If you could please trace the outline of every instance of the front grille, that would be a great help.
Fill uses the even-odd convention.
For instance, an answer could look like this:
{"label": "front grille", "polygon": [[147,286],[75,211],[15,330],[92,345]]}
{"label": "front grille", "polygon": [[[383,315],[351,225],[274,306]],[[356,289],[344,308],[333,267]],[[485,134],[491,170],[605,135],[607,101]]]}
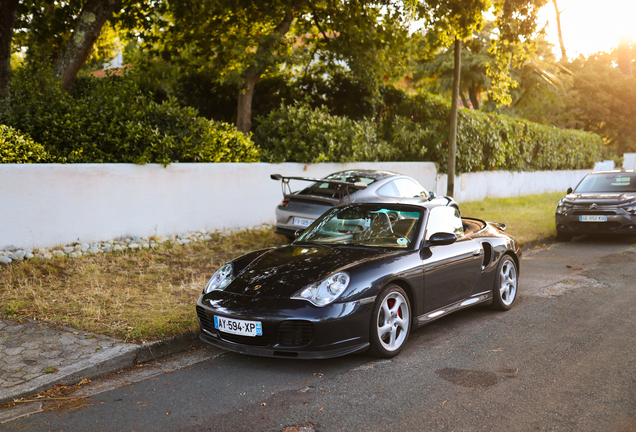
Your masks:
{"label": "front grille", "polygon": [[615,215],[618,213],[614,210],[592,210],[579,209],[572,211],[572,213],[570,214],[577,215]]}
{"label": "front grille", "polygon": [[282,346],[304,346],[309,344],[313,340],[314,334],[314,328],[312,323],[308,321],[285,321],[279,326],[278,337],[278,344]]}
{"label": "front grille", "polygon": [[219,336],[224,340],[235,343],[244,345],[257,346],[268,346],[271,342],[271,337],[266,335],[252,337],[248,336],[244,336],[226,333],[219,331]]}
{"label": "front grille", "polygon": [[202,329],[203,329],[210,332],[215,332],[214,324],[213,322],[202,307],[197,305],[196,309],[200,324]]}
{"label": "front grille", "polygon": [[575,229],[579,229],[583,230],[590,229],[606,231],[613,231],[620,227],[621,224],[617,222],[602,222],[598,223],[592,222],[571,222],[570,226]]}

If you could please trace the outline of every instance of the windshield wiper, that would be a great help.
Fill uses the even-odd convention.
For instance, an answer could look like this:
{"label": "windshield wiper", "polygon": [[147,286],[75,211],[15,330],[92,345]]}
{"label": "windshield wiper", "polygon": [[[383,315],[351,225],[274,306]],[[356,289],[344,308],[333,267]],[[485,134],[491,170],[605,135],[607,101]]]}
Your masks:
{"label": "windshield wiper", "polygon": [[319,246],[330,247],[334,245],[321,243],[315,242],[303,241],[299,242],[295,241],[291,244],[298,245]]}

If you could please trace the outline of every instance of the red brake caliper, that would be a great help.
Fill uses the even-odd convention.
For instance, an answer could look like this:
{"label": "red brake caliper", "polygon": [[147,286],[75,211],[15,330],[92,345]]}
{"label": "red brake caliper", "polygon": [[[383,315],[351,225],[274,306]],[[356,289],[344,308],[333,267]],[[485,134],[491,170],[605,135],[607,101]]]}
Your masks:
{"label": "red brake caliper", "polygon": [[[388,305],[391,310],[394,306],[396,302],[394,299],[389,299],[387,302]],[[402,317],[402,310],[400,309],[398,309],[398,315],[401,319]]]}

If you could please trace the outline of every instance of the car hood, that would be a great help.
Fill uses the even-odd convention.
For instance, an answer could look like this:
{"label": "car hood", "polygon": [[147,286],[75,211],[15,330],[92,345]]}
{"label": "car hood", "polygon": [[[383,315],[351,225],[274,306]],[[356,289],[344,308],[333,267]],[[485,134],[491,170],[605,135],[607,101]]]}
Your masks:
{"label": "car hood", "polygon": [[372,249],[353,247],[338,247],[314,245],[297,245],[293,244],[270,250],[259,256],[245,267],[225,290],[227,292],[252,296],[288,298],[303,288],[312,283],[318,282],[335,272],[349,269],[360,264],[403,252],[380,249]]}
{"label": "car hood", "polygon": [[602,193],[575,193],[566,195],[563,200],[566,203],[579,206],[588,206],[594,204],[601,206],[621,205],[636,200],[636,193],[626,193],[620,192],[614,193],[608,192]]}

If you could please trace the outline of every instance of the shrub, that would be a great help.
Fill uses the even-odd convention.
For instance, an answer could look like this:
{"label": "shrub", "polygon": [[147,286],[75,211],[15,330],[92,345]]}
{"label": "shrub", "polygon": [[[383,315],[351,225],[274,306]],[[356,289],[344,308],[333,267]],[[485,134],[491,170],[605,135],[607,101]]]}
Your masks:
{"label": "shrub", "polygon": [[314,163],[330,161],[336,162],[376,161],[384,160],[389,156],[388,145],[382,140],[378,139],[375,125],[367,120],[354,121],[343,117],[331,115],[325,107],[313,109],[305,102],[289,106],[281,105],[279,109],[274,110],[265,118],[258,118],[259,125],[253,138],[263,151],[263,160],[271,162],[295,162]]}
{"label": "shrub", "polygon": [[10,97],[4,99],[0,111],[0,122],[13,126],[29,134],[61,162],[86,163],[160,163],[166,165],[172,162],[227,162],[234,161],[251,162],[258,161],[259,153],[249,138],[237,132],[232,126],[198,117],[195,109],[178,105],[173,98],[159,104],[142,94],[133,80],[129,76],[85,79],[71,94],[64,93],[48,71],[42,68],[39,72],[27,67],[12,79]]}
{"label": "shrub", "polygon": [[[602,156],[603,144],[599,135],[577,130],[569,130],[533,123],[526,120],[460,108],[458,119],[456,172],[472,172],[486,170],[498,170],[521,171],[575,169],[591,168]],[[378,121],[382,126],[382,136],[391,142],[391,160],[425,160],[437,162],[439,172],[446,172],[448,156],[448,122],[450,111],[450,104],[433,95],[422,94],[402,97],[397,105],[385,107],[383,117]],[[418,146],[426,149],[418,152]]]}
{"label": "shrub", "polygon": [[47,162],[51,161],[50,155],[45,151],[42,145],[34,142],[27,134],[23,134],[9,126],[0,124],[0,163],[8,164],[23,163],[30,163]]}

